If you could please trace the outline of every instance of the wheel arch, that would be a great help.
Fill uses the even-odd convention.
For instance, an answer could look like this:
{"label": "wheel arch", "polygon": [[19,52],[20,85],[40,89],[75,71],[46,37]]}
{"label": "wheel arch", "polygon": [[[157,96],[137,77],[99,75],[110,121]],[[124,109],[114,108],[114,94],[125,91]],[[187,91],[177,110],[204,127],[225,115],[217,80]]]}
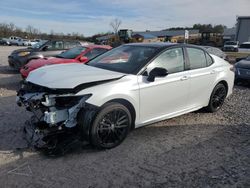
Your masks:
{"label": "wheel arch", "polygon": [[228,88],[229,90],[228,85],[228,84],[226,80],[222,80],[218,82],[215,86],[221,83],[222,84],[226,87],[227,92],[228,94]]}
{"label": "wheel arch", "polygon": [[214,110],[212,106],[211,108],[211,103],[210,105],[212,95],[213,95],[215,88],[220,84],[221,84],[225,87],[226,91],[226,95],[224,99],[227,97],[229,89],[229,86],[226,80],[218,80],[220,81],[216,82],[210,95],[208,103],[205,107],[205,109],[209,112],[214,112],[218,110]]}
{"label": "wheel arch", "polygon": [[103,106],[109,104],[107,103],[115,102],[123,105],[131,112],[132,122],[131,129],[134,129],[135,127],[136,111],[132,103],[125,99],[119,98],[114,98],[116,99],[109,100],[100,106],[93,105],[88,103],[86,106],[86,109],[84,108],[81,109],[78,113],[77,117],[78,125],[82,133],[83,138],[88,141],[89,141],[90,137],[90,132],[92,124],[97,114]]}
{"label": "wheel arch", "polygon": [[131,113],[132,119],[132,129],[136,128],[135,127],[136,111],[133,105],[132,104],[132,103],[125,99],[119,98],[115,98],[117,99],[108,100],[110,101],[105,102],[102,106],[108,103],[113,102],[119,103],[123,105],[128,108],[128,109]]}
{"label": "wheel arch", "polygon": [[204,106],[207,106],[209,104],[210,98],[214,89],[217,85],[221,83],[225,86],[227,91],[227,95],[228,95],[229,87],[228,83],[225,79],[221,79],[217,81],[216,81],[211,89],[210,93],[209,94],[208,99],[205,104]]}

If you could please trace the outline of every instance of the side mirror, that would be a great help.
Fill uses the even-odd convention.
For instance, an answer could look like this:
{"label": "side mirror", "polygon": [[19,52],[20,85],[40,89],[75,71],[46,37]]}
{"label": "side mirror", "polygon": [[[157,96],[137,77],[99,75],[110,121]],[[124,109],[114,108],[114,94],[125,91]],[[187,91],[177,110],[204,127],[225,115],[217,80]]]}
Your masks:
{"label": "side mirror", "polygon": [[80,56],[80,60],[79,58],[80,62],[84,62],[83,63],[90,61],[89,60],[87,57],[83,56],[81,58]]}
{"label": "side mirror", "polygon": [[164,77],[168,75],[168,71],[164,68],[158,67],[156,67],[150,71],[147,79],[149,82],[153,82],[155,81],[155,77]]}

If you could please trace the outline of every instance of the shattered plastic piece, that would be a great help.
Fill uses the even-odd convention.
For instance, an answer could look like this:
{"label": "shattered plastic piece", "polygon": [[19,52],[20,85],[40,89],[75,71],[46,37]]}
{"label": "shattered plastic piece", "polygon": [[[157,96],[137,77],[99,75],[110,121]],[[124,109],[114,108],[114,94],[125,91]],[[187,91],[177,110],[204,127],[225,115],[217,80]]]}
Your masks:
{"label": "shattered plastic piece", "polygon": [[49,153],[57,153],[63,151],[67,148],[78,139],[80,140],[79,137],[80,131],[76,131],[77,119],[78,112],[85,106],[85,101],[92,95],[77,96],[70,94],[51,94],[44,92],[35,92],[35,90],[43,90],[37,86],[35,89],[30,86],[26,86],[19,91],[17,96],[16,101],[19,106],[25,106],[27,110],[33,113],[33,115],[31,119],[25,123],[24,130],[23,130],[25,139],[28,143],[28,145],[33,147],[37,149],[44,149],[49,150]]}

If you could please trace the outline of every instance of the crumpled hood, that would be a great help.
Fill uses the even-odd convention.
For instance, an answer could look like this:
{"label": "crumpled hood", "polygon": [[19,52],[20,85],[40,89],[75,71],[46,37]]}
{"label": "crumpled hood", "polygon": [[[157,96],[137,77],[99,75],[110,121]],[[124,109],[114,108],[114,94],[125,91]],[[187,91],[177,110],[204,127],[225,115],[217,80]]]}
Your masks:
{"label": "crumpled hood", "polygon": [[239,62],[235,64],[235,67],[240,68],[250,69],[250,60],[243,60],[239,61]]}
{"label": "crumpled hood", "polygon": [[77,62],[77,60],[73,59],[66,59],[53,57],[49,57],[47,58],[43,58],[31,60],[27,65],[26,63],[26,67],[34,68],[38,68],[46,65],[59,64],[68,63]]}
{"label": "crumpled hood", "polygon": [[111,71],[90,66],[82,64],[73,63],[71,64],[65,64],[46,66],[43,67],[35,70],[31,72],[26,80],[27,81],[37,85],[43,86],[52,89],[72,89],[82,84],[101,81],[109,80],[119,78],[125,75],[126,74],[122,73]]}

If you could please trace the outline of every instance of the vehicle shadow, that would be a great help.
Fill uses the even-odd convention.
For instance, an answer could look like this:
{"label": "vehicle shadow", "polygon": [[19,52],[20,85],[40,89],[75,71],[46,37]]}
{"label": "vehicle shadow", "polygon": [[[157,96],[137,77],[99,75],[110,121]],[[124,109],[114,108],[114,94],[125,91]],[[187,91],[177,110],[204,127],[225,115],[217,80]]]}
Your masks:
{"label": "vehicle shadow", "polygon": [[3,77],[2,75],[0,78],[0,88],[6,89],[9,90],[13,90],[15,91],[19,89],[21,85],[20,83],[22,80],[20,75],[18,74],[10,74]]}
{"label": "vehicle shadow", "polygon": [[19,74],[19,71],[15,70],[8,66],[0,66],[0,74]]}
{"label": "vehicle shadow", "polygon": [[236,85],[235,83],[235,87],[237,87],[241,89],[248,88],[250,88],[250,81],[246,82],[248,81],[244,81],[240,82],[239,81]]}

